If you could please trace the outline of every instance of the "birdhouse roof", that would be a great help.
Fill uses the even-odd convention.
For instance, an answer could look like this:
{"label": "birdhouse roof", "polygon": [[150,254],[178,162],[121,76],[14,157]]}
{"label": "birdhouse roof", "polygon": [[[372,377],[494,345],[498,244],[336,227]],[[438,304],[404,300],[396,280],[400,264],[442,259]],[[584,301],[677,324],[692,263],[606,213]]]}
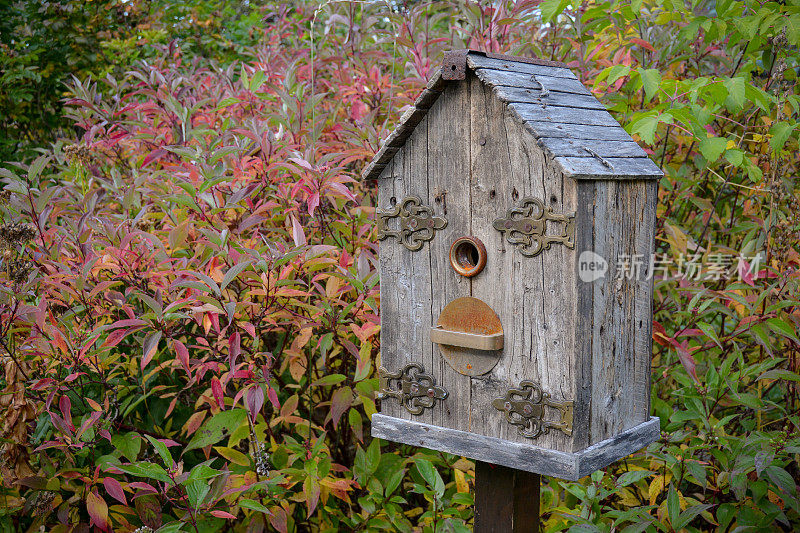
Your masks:
{"label": "birdhouse roof", "polygon": [[473,72],[481,82],[492,88],[493,94],[507,105],[513,117],[519,120],[565,175],[577,179],[658,179],[664,174],[639,146],[564,63],[464,50],[446,52],[443,65],[431,79],[411,108],[402,115],[396,127],[364,170],[362,176],[366,179],[377,179],[386,165],[403,145],[443,91],[447,83],[466,79],[466,70]]}

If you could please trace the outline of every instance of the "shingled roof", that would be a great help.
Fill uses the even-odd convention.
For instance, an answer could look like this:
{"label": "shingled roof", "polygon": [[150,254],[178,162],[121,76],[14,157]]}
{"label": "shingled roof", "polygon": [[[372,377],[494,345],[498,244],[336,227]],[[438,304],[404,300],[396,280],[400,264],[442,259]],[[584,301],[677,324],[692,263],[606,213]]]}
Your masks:
{"label": "shingled roof", "polygon": [[431,79],[412,107],[402,115],[397,126],[361,174],[366,179],[377,179],[386,165],[403,145],[442,92],[446,83],[465,79],[468,68],[511,110],[512,114],[535,137],[542,148],[561,169],[564,175],[577,179],[659,179],[664,173],[652,162],[644,151],[629,135],[564,63],[466,50],[446,52],[444,64]]}

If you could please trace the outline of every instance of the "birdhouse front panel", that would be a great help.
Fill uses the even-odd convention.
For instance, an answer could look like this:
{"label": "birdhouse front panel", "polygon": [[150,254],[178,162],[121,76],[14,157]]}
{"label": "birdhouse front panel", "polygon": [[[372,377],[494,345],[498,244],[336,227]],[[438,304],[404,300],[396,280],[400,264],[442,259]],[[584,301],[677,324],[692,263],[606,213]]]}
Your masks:
{"label": "birdhouse front panel", "polygon": [[[658,170],[568,68],[546,62],[532,63],[464,51],[451,55],[365,171],[365,177],[378,179],[382,331],[380,413],[373,417],[373,435],[564,478],[574,478],[643,446],[657,434],[658,419],[649,419],[650,304],[652,280],[617,278],[617,256],[649,256],[652,250]],[[584,260],[588,250],[605,274],[592,280]]]}

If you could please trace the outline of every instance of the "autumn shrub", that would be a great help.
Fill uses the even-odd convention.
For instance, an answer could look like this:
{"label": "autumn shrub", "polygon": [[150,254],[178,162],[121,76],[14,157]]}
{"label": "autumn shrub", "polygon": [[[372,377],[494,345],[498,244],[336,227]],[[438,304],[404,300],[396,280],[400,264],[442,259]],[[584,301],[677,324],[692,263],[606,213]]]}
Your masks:
{"label": "autumn shrub", "polygon": [[586,82],[665,170],[659,193],[654,331],[653,408],[662,423],[662,438],[648,448],[576,483],[549,479],[543,484],[543,523],[547,531],[791,530],[800,524],[798,382],[799,327],[797,137],[800,6],[790,3],[723,2],[686,4],[668,1],[569,3],[550,0],[509,3],[300,3],[269,11],[258,44],[234,62],[195,55],[177,43],[152,48],[122,76],[74,80],[65,112],[81,135],[59,140],[34,161],[2,171],[0,343],[3,370],[1,522],[6,531],[330,531],[371,530],[469,531],[472,517],[472,463],[464,459],[369,438],[369,417],[374,412],[380,329],[374,185],[359,181],[360,171],[449,48],[467,47],[563,60]]}

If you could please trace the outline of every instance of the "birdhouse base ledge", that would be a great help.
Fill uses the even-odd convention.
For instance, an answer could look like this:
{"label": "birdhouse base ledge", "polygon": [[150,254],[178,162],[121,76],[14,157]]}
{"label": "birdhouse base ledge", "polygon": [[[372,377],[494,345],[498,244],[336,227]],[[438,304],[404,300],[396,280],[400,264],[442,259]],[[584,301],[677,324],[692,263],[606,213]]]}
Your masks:
{"label": "birdhouse base ledge", "polygon": [[371,436],[391,441],[437,450],[515,469],[573,481],[585,476],[645,447],[660,437],[660,421],[658,417],[654,417],[615,436],[592,445],[575,453],[558,451],[453,429],[400,419],[379,414],[373,414]]}

